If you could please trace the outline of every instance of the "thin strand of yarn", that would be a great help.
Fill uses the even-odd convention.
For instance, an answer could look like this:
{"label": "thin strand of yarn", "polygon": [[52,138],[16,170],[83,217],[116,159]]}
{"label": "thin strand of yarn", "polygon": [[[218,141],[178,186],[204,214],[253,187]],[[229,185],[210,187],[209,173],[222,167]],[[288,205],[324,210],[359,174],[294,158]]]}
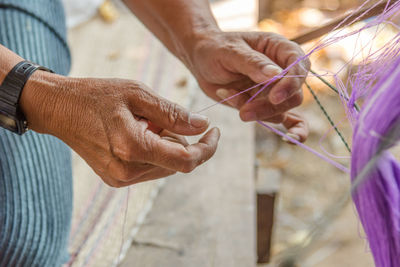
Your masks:
{"label": "thin strand of yarn", "polygon": [[333,120],[326,110],[322,104],[314,91],[306,81],[305,84],[309,91],[312,95],[317,104],[330,124],[338,135],[341,140],[345,146],[347,150],[351,153],[351,150],[348,144],[343,135],[337,127]]}
{"label": "thin strand of yarn", "polygon": [[261,121],[257,121],[259,124],[267,128],[276,134],[282,137],[287,139],[291,142],[308,151],[320,158],[324,160],[340,170],[346,173],[350,173],[350,170],[344,166],[337,162],[324,155],[308,146],[291,137],[277,129]]}

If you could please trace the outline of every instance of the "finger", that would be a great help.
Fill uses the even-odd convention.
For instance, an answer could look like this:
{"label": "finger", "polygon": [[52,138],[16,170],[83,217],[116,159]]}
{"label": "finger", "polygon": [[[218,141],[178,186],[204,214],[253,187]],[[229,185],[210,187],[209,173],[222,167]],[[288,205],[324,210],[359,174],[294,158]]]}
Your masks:
{"label": "finger", "polygon": [[[120,162],[144,162],[141,158],[141,154],[148,151],[147,147],[148,145],[145,139],[145,133],[149,132],[160,138],[161,134],[166,137],[168,131],[164,130],[153,124],[146,119],[134,116],[127,108],[122,108],[114,112],[115,114],[104,126],[108,140],[111,153],[119,163],[117,162],[109,162],[111,170],[109,171],[113,174],[115,170],[118,176],[125,177],[128,171],[117,164],[123,164]],[[139,171],[137,175],[143,175]],[[178,140],[182,141],[184,140],[178,139]],[[176,139],[174,139],[175,143]]]}
{"label": "finger", "polygon": [[160,135],[163,139],[168,140],[172,142],[177,142],[175,143],[182,144],[183,146],[187,146],[190,144],[186,141],[188,140],[183,136],[175,134],[167,130],[164,130],[160,132]]}
{"label": "finger", "polygon": [[[185,146],[180,143],[168,141],[164,139],[159,135],[148,129],[148,124],[146,120],[135,120],[129,110],[118,112],[119,115],[108,124],[104,126],[108,134],[111,151],[114,156],[124,162],[136,162],[149,163],[161,167],[176,171],[189,172],[202,163],[209,159],[215,152],[220,135],[219,130],[215,128],[206,133],[198,143],[193,145]],[[126,178],[127,173],[126,168],[123,173],[118,176]],[[120,129],[117,131],[114,129]]]}
{"label": "finger", "polygon": [[153,164],[162,167],[181,172],[188,173],[212,157],[215,153],[220,136],[220,132],[217,128],[213,128],[204,135],[198,142],[198,143],[187,146],[161,139],[155,140],[151,132],[149,134],[149,139],[153,139],[152,151],[143,155],[145,161]]}
{"label": "finger", "polygon": [[110,186],[118,188],[125,187],[147,181],[154,180],[167,177],[172,175],[176,173],[176,172],[171,170],[158,167],[155,168],[139,177],[126,181],[117,180],[111,177],[109,177],[104,181]]}
{"label": "finger", "polygon": [[[241,79],[237,80],[234,80],[234,81],[227,84],[224,84],[224,86],[222,86],[222,88],[233,89],[240,91],[243,91],[250,88],[254,88],[257,84],[253,81],[247,76],[242,75]],[[221,86],[219,87],[221,88]],[[219,89],[218,87],[217,89]]]}
{"label": "finger", "polygon": [[250,97],[247,93],[242,93],[239,91],[232,89],[225,89],[221,88],[216,91],[216,95],[222,100],[226,100],[223,102],[234,108],[239,109],[244,105],[246,104]]}
{"label": "finger", "polygon": [[286,114],[282,114],[280,115],[279,115],[269,118],[266,120],[265,121],[277,124],[284,122],[286,119]]}
{"label": "finger", "polygon": [[155,94],[145,88],[138,94],[133,94],[130,100],[130,108],[134,114],[145,118],[150,121],[155,125],[163,129],[166,129],[172,132],[183,135],[197,135],[203,133],[208,127],[209,123],[209,119],[202,115],[190,112],[176,103],[173,103]]}
{"label": "finger", "polygon": [[[295,75],[306,76],[311,65],[308,59],[299,45],[278,34],[270,33],[247,33],[243,35],[246,41],[252,47],[266,55],[270,59],[282,68],[285,69],[297,61],[303,59],[299,63],[290,68],[289,72],[286,74],[291,76]],[[270,100],[275,105],[283,102],[297,92],[304,81],[303,76],[298,78],[285,78],[277,80],[278,84],[271,89]]]}
{"label": "finger", "polygon": [[122,183],[122,186],[127,186],[126,184],[130,185],[148,181],[154,180],[167,177],[175,174],[177,172],[172,170],[161,168],[156,168],[150,172],[145,174],[137,179],[135,179],[126,183]]}
{"label": "finger", "polygon": [[[301,92],[301,88],[308,74],[308,69],[304,63],[300,61],[295,65],[291,67],[286,75],[275,84],[272,88],[269,94],[269,98],[271,102],[276,105],[281,103],[291,97],[295,94]],[[283,66],[286,68],[300,59],[304,54],[301,52],[292,52],[286,61],[287,65]]]}
{"label": "finger", "polygon": [[274,77],[282,72],[282,68],[280,67],[269,58],[265,55],[253,49],[246,44],[234,50],[230,50],[230,51],[226,58],[225,67],[230,70],[234,73],[239,73],[247,76],[256,83],[262,83],[267,81]]}
{"label": "finger", "polygon": [[304,96],[300,93],[294,95],[286,101],[282,103],[277,105],[273,105],[267,97],[262,97],[256,98],[250,102],[245,104],[240,110],[240,116],[243,121],[254,121],[258,120],[265,121],[269,121],[270,118],[282,114],[295,107],[301,104]]}
{"label": "finger", "polygon": [[127,182],[138,178],[150,172],[159,167],[152,165],[153,164],[135,162],[131,163],[126,162],[118,158],[114,158],[107,164],[107,169],[108,173],[112,175],[111,179],[115,181],[123,182]]}
{"label": "finger", "polygon": [[289,134],[295,139],[301,142],[305,142],[308,136],[309,132],[308,124],[304,118],[300,115],[296,113],[292,112],[288,112],[286,118],[283,122],[283,124],[288,131]]}

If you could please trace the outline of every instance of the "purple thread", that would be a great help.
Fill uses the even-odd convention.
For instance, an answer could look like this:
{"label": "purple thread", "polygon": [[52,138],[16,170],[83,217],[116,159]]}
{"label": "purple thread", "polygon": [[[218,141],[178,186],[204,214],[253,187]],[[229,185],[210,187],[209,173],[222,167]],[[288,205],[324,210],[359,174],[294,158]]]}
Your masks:
{"label": "purple thread", "polygon": [[[400,266],[400,164],[386,151],[384,155],[378,163],[374,171],[370,173],[353,198],[366,233],[370,248],[375,260],[376,266],[381,267],[387,267]],[[391,129],[400,122],[400,56],[385,70],[385,75],[381,76],[379,83],[372,89],[360,114],[353,136],[353,150],[351,176],[352,181],[378,151]],[[400,131],[391,133],[392,145],[400,138]],[[365,88],[355,88],[354,95],[359,90],[365,90]]]}
{"label": "purple thread", "polygon": [[257,121],[259,124],[269,129],[278,135],[287,139],[291,142],[314,154],[315,155],[320,158],[331,164],[340,170],[347,173],[350,173],[350,170],[337,162],[311,148],[307,146],[295,139],[287,135],[275,128],[261,121]]}

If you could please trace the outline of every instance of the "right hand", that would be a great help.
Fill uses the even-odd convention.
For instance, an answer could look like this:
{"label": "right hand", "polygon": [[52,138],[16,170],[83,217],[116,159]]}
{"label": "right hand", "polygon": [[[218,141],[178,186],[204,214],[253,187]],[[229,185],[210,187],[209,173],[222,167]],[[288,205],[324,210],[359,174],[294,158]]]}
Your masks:
{"label": "right hand", "polygon": [[20,102],[23,111],[26,116],[30,129],[55,136],[62,140],[79,154],[108,185],[115,187],[126,186],[141,182],[165,177],[178,172],[188,173],[212,157],[216,150],[220,134],[218,129],[214,128],[209,131],[195,144],[189,145],[183,136],[196,135],[206,132],[210,122],[206,117],[191,113],[179,106],[157,95],[140,82],[117,79],[85,79],[69,78],[40,71],[36,71],[24,88]]}

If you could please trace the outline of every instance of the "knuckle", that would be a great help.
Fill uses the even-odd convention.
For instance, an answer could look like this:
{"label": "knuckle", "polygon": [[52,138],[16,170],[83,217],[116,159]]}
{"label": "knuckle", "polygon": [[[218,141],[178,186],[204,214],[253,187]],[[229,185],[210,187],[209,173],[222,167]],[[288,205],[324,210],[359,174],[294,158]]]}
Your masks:
{"label": "knuckle", "polygon": [[169,119],[172,126],[173,126],[174,128],[177,123],[179,119],[180,115],[176,104],[171,104],[170,106]]}
{"label": "knuckle", "polygon": [[135,80],[135,81],[132,85],[132,89],[136,91],[140,89],[142,89],[142,90],[139,91],[143,91],[144,88],[146,90],[150,89],[143,83],[143,82]]}
{"label": "knuckle", "polygon": [[165,111],[168,115],[168,119],[169,123],[172,127],[175,127],[182,118],[182,116],[180,110],[180,109],[177,104],[173,103],[166,103],[162,106],[164,106]]}
{"label": "knuckle", "polygon": [[304,51],[302,49],[299,44],[291,40],[287,40],[285,37],[282,41],[284,44],[285,49],[295,52],[298,56],[300,56],[304,55]]}
{"label": "knuckle", "polygon": [[237,45],[235,43],[231,42],[227,42],[224,47],[225,50],[233,54],[234,55],[241,55],[241,49],[238,49]]}
{"label": "knuckle", "polygon": [[257,52],[248,48],[248,46],[242,44],[234,43],[235,44],[230,44],[228,49],[230,50],[232,56],[239,57],[237,58],[244,59],[247,63],[251,63],[255,61],[259,60],[258,53],[260,52]]}
{"label": "knuckle", "polygon": [[130,91],[134,93],[136,97],[145,98],[151,95],[152,90],[145,84],[143,82],[139,81],[135,81],[135,82],[131,84]]}
{"label": "knuckle", "polygon": [[187,114],[178,104],[172,103],[166,103],[165,102],[164,107],[166,114],[168,114],[168,121],[171,127],[174,128],[179,125],[179,123],[188,121],[187,117],[186,119]]}
{"label": "knuckle", "polygon": [[[133,147],[132,143],[133,143],[129,129],[126,128],[126,122],[121,117],[118,122],[114,125],[114,129],[112,129],[107,133],[109,140],[110,150],[111,154],[120,159],[124,161],[130,161],[134,159],[135,155],[135,150],[131,148]],[[114,118],[118,119],[117,117]]]}
{"label": "knuckle", "polygon": [[246,59],[248,64],[255,65],[265,65],[265,58],[262,57],[262,56],[255,53],[251,53],[253,54],[248,55]]}
{"label": "knuckle", "polygon": [[190,156],[186,157],[182,164],[181,168],[181,172],[186,173],[191,173],[196,167],[197,166],[194,158],[192,157],[194,156]]}
{"label": "knuckle", "polygon": [[115,156],[124,161],[131,161],[135,158],[135,154],[133,149],[130,149],[126,144],[124,145],[118,145],[113,147],[112,149]]}
{"label": "knuckle", "polygon": [[290,50],[287,54],[287,58],[289,62],[293,62],[297,60],[302,56],[296,51],[291,50],[291,52]]}

